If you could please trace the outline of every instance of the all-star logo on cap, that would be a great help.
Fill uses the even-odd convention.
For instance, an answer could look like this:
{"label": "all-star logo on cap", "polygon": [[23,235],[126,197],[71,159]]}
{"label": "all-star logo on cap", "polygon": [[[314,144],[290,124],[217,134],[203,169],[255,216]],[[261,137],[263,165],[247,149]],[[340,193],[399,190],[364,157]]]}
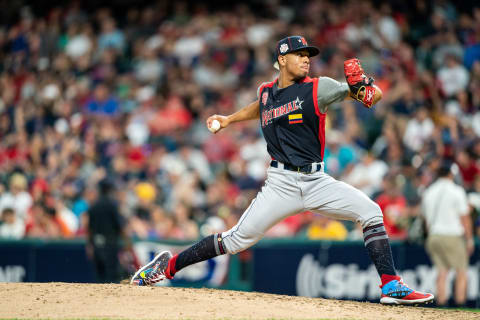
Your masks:
{"label": "all-star logo on cap", "polygon": [[279,50],[281,54],[282,52],[282,54],[288,51],[288,49],[289,49],[287,44],[286,43],[282,43],[284,44],[281,44]]}

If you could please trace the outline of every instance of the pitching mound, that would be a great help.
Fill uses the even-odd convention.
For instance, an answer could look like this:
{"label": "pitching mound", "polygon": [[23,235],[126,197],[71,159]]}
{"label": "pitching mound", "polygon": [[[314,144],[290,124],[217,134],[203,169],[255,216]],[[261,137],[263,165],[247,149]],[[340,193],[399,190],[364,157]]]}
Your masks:
{"label": "pitching mound", "polygon": [[436,320],[445,319],[479,319],[478,313],[410,307],[389,307],[376,304],[286,296],[248,292],[226,291],[210,289],[193,289],[158,287],[140,287],[112,284],[105,285],[95,284],[49,283],[0,283],[0,318],[57,319],[181,319],[366,319],[397,319],[401,320],[410,319]]}

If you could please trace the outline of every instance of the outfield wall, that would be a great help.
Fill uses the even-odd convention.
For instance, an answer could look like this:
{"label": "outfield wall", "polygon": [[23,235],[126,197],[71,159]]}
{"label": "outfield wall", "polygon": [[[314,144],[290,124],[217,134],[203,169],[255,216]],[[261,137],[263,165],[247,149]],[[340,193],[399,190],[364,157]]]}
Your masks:
{"label": "outfield wall", "polygon": [[[180,271],[173,282],[163,282],[162,285],[197,287],[209,287],[240,290],[251,290],[263,292],[329,298],[377,301],[380,293],[378,286],[380,282],[375,269],[368,258],[362,242],[346,242],[312,241],[289,239],[265,239],[252,248],[235,256],[222,256],[190,267]],[[95,276],[92,262],[86,258],[84,240],[52,241],[29,239],[20,241],[0,241],[0,282],[95,282]],[[421,291],[434,292],[436,272],[421,245],[392,242],[392,250],[397,268],[407,284]],[[178,252],[191,244],[187,242],[171,241],[134,241],[134,251],[140,263],[144,263],[150,260],[156,252],[163,250]],[[477,249],[471,258],[468,272],[469,281],[467,294],[470,306],[479,306],[480,268],[480,250],[477,242]],[[451,293],[454,274],[450,273],[448,289]]]}
{"label": "outfield wall", "polygon": [[[294,295],[366,301],[378,301],[380,297],[380,281],[375,268],[368,257],[363,242],[330,242],[280,241],[265,241],[253,250],[253,268],[252,289],[256,291]],[[436,270],[432,265],[423,247],[417,244],[409,244],[392,241],[392,252],[396,268],[407,284],[420,291],[435,292]],[[469,280],[468,284],[467,295],[469,306],[478,306],[480,298],[480,250],[477,242],[477,248],[471,258],[468,273]],[[453,271],[449,273],[447,289],[450,295],[453,288],[454,275]]]}

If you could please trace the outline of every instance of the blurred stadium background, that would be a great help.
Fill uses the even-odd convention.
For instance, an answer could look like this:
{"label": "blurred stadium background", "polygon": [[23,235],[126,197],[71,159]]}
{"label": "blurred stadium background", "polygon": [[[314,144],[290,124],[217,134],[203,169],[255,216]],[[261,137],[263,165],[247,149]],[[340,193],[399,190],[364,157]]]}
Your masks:
{"label": "blurred stadium background", "polygon": [[[480,237],[480,6],[473,1],[248,1],[238,4],[219,1],[52,1],[48,2],[2,0],[0,6],[0,281],[95,281],[92,265],[85,253],[85,236],[88,229],[87,211],[98,196],[97,185],[106,178],[113,183],[127,238],[132,239],[137,262],[145,262],[159,247],[176,250],[202,236],[232,227],[263,183],[269,158],[257,121],[236,125],[214,136],[205,128],[205,118],[213,113],[229,114],[254,100],[258,84],[277,77],[272,65],[274,44],[286,35],[299,34],[321,49],[320,56],[311,60],[311,75],[343,80],[343,60],[358,56],[366,72],[374,77],[385,98],[370,111],[352,100],[331,106],[328,116],[325,159],[327,173],[361,189],[381,205],[399,269],[407,280],[420,290],[434,290],[434,272],[424,251],[420,204],[423,190],[431,184],[442,159],[454,160],[460,169],[455,181],[467,191],[475,237]],[[223,257],[190,270],[173,285],[206,286],[364,300],[378,298],[376,274],[364,254],[361,234],[354,224],[334,221],[306,212],[287,219],[271,229],[259,246],[232,258]],[[479,249],[470,260],[468,297],[470,306],[479,305]],[[128,274],[136,259],[125,253],[120,260]],[[303,278],[297,275],[306,273],[314,278]],[[318,287],[307,286],[318,280]],[[282,271],[273,266],[283,264]]]}

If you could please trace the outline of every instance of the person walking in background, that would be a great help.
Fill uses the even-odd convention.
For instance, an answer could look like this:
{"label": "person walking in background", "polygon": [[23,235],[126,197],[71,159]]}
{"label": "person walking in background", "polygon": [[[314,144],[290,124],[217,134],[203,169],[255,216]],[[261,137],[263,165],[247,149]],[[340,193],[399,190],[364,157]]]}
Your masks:
{"label": "person walking in background", "polygon": [[120,250],[120,241],[122,237],[128,242],[128,239],[124,230],[125,223],[119,212],[118,206],[112,195],[114,187],[110,181],[105,179],[99,182],[99,196],[88,211],[87,254],[94,262],[98,282],[105,283],[118,282],[120,279],[120,264],[118,258]]}
{"label": "person walking in background", "polygon": [[454,298],[457,305],[463,306],[466,301],[467,275],[468,260],[474,249],[474,244],[468,204],[465,190],[460,186],[456,185],[453,180],[454,176],[458,171],[457,165],[450,162],[445,162],[439,167],[437,180],[425,190],[422,201],[422,212],[425,218],[428,236],[426,243],[426,249],[438,272],[436,284],[437,290],[437,305],[442,306],[447,304],[446,282],[449,270],[454,269],[456,273]]}

